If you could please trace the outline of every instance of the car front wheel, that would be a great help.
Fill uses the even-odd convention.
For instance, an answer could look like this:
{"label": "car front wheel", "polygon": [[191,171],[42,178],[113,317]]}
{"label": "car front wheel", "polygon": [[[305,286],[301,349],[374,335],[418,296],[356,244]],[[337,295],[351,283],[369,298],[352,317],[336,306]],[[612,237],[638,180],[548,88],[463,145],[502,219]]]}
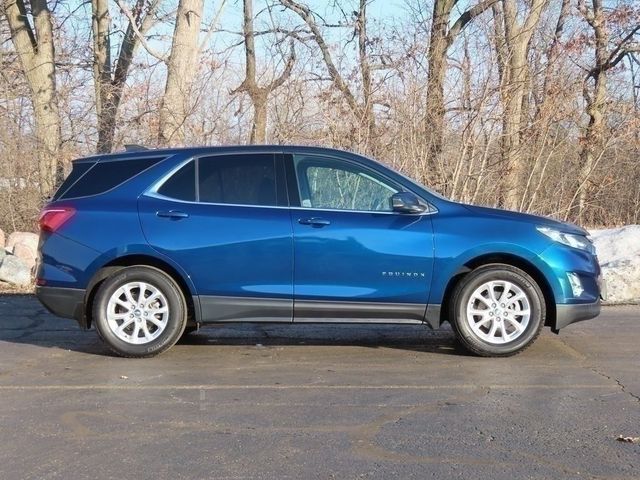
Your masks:
{"label": "car front wheel", "polygon": [[176,343],[185,329],[187,314],[186,302],[179,287],[173,279],[159,269],[145,266],[132,266],[120,270],[104,281],[100,286],[93,305],[93,318],[100,336],[111,349],[120,356],[129,357],[148,357],[156,355],[168,349]]}
{"label": "car front wheel", "polygon": [[532,344],[539,334],[545,322],[546,312],[543,294],[534,279],[525,272],[510,265],[494,264],[480,267],[467,274],[455,287],[450,305],[449,318],[460,341],[469,351],[482,356],[509,356],[520,352]]}

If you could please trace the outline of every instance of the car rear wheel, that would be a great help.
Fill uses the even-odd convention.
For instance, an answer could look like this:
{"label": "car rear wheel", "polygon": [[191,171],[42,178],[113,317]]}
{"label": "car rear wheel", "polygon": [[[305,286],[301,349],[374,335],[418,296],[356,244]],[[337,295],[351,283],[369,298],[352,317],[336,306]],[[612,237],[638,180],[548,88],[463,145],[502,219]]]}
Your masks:
{"label": "car rear wheel", "polygon": [[156,355],[166,350],[175,344],[185,329],[187,314],[186,302],[179,287],[172,278],[160,270],[152,267],[142,266],[132,266],[118,271],[102,283],[96,295],[93,307],[93,317],[100,336],[111,349],[120,356],[129,357],[148,357]]}
{"label": "car rear wheel", "polygon": [[546,313],[544,297],[536,281],[525,272],[510,265],[494,264],[477,268],[463,278],[455,287],[450,304],[450,321],[461,343],[470,351],[481,356],[509,356],[520,352],[532,344],[539,334],[545,322]]}

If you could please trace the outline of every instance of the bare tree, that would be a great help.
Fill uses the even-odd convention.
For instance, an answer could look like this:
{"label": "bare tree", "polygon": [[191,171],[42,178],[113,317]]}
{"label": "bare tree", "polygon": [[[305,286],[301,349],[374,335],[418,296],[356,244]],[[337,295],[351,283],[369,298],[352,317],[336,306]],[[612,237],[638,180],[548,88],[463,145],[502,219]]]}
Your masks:
{"label": "bare tree", "polygon": [[115,68],[112,67],[111,52],[111,19],[109,9],[109,0],[92,0],[92,14],[93,48],[94,57],[93,66],[96,102],[96,111],[98,127],[98,137],[96,151],[101,152],[110,152],[113,148],[117,114],[121,102],[123,90],[133,60],[133,56],[142,38],[154,22],[153,15],[157,7],[158,0],[147,1],[143,0],[137,0],[132,12],[122,5],[129,20],[128,26],[120,46]]}
{"label": "bare tree", "polygon": [[540,99],[539,106],[543,103],[548,93],[549,93],[553,72],[556,71],[555,64],[557,62],[560,51],[560,45],[561,39],[565,26],[567,18],[570,13],[571,0],[561,0],[561,6],[554,30],[552,38],[545,53],[546,59],[546,67],[544,70],[544,77],[542,91],[542,98]]}
{"label": "bare tree", "polygon": [[528,12],[518,12],[516,0],[502,0],[500,8],[494,4],[494,17],[501,87],[501,93],[503,109],[502,156],[504,173],[502,177],[503,202],[505,206],[515,210],[519,208],[523,192],[523,182],[525,177],[526,167],[521,154],[521,138],[523,123],[523,102],[525,95],[528,76],[528,55],[532,36],[540,20],[541,15],[550,0],[532,0]]}
{"label": "bare tree", "polygon": [[429,160],[434,163],[438,162],[443,148],[445,117],[445,98],[444,94],[445,78],[447,70],[447,53],[457,37],[471,21],[492,6],[497,0],[483,0],[466,10],[451,25],[453,8],[458,4],[458,0],[434,0],[431,24],[428,58],[428,69],[426,111],[426,126],[425,131],[429,139]]}
{"label": "bare tree", "polygon": [[593,30],[595,41],[595,65],[589,71],[584,81],[583,96],[586,103],[586,112],[589,117],[589,121],[584,138],[581,156],[581,165],[576,193],[578,198],[577,219],[582,222],[586,207],[589,189],[588,183],[597,162],[598,157],[602,155],[606,145],[604,112],[606,108],[608,72],[624,59],[630,53],[640,51],[640,46],[632,43],[635,37],[640,31],[640,24],[635,25],[612,49],[610,45],[610,35],[602,0],[591,0],[591,8],[586,7],[585,0],[578,0],[580,12]]}
{"label": "bare tree", "polygon": [[56,73],[53,22],[46,0],[31,0],[29,12],[23,0],[4,0],[3,7],[10,28],[13,44],[19,58],[30,89],[39,159],[39,182],[41,194],[46,197],[50,195],[62,177],[63,169],[59,154],[61,143],[61,125],[56,93]]}
{"label": "bare tree", "polygon": [[376,124],[373,109],[374,100],[372,96],[373,88],[370,61],[367,50],[368,43],[366,26],[367,22],[366,8],[368,0],[359,0],[359,9],[355,13],[356,19],[355,28],[358,39],[358,60],[362,83],[362,99],[359,100],[336,66],[329,46],[326,41],[313,13],[309,7],[293,0],[280,0],[281,4],[295,13],[304,21],[319,49],[332,83],[344,98],[351,111],[358,121],[358,127],[366,128],[362,143],[365,148],[370,146],[375,137]]}
{"label": "bare tree", "polygon": [[284,84],[290,76],[295,62],[295,50],[292,40],[290,53],[285,66],[281,74],[265,86],[260,86],[257,81],[255,39],[253,4],[253,0],[244,0],[243,27],[245,58],[245,78],[239,87],[231,93],[246,92],[252,101],[253,109],[253,118],[249,142],[261,144],[266,142],[267,118],[267,107],[270,94]]}
{"label": "bare tree", "polygon": [[158,141],[160,145],[183,145],[185,138],[185,121],[188,115],[191,85],[197,72],[197,61],[199,50],[198,41],[202,16],[204,0],[180,0],[178,8],[170,56],[167,60],[167,72],[165,88],[160,108]]}

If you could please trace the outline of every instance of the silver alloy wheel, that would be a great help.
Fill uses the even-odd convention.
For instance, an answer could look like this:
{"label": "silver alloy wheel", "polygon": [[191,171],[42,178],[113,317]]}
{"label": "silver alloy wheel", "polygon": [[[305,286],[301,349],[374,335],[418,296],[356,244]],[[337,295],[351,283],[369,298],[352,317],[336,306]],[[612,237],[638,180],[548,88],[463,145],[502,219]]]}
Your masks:
{"label": "silver alloy wheel", "polygon": [[531,315],[531,308],[530,301],[526,293],[518,286],[508,281],[495,280],[482,284],[471,294],[466,311],[466,319],[468,324],[477,337],[488,343],[499,345],[513,341],[522,335],[528,326]]}
{"label": "silver alloy wheel", "polygon": [[112,294],[107,305],[106,317],[109,328],[118,338],[130,344],[140,345],[149,343],[162,334],[168,324],[169,314],[168,302],[165,296],[157,287],[145,282],[130,282],[121,286]]}

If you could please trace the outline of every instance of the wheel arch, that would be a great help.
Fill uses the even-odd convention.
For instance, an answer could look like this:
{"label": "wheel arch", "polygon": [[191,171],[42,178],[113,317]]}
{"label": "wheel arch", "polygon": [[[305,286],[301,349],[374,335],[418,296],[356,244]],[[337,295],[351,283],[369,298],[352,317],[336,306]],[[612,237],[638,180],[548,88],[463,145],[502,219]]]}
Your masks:
{"label": "wheel arch", "polygon": [[513,254],[501,253],[492,253],[478,256],[466,261],[451,277],[445,288],[444,292],[443,301],[440,312],[440,324],[448,320],[448,313],[450,305],[451,294],[456,285],[461,281],[464,276],[479,267],[492,264],[505,264],[518,268],[522,270],[534,279],[542,291],[546,308],[546,313],[545,326],[555,326],[556,306],[555,297],[551,285],[541,270],[531,262],[526,259]]}
{"label": "wheel arch", "polygon": [[189,279],[184,277],[174,266],[163,260],[149,255],[141,254],[132,254],[115,258],[108,262],[98,269],[89,282],[87,286],[85,297],[85,307],[86,328],[89,329],[92,323],[92,312],[94,299],[100,285],[110,276],[126,267],[137,266],[145,266],[154,268],[161,271],[173,279],[179,287],[187,303],[188,315],[187,325],[194,325],[199,324],[200,314],[200,307],[197,295],[192,294],[191,283]]}

